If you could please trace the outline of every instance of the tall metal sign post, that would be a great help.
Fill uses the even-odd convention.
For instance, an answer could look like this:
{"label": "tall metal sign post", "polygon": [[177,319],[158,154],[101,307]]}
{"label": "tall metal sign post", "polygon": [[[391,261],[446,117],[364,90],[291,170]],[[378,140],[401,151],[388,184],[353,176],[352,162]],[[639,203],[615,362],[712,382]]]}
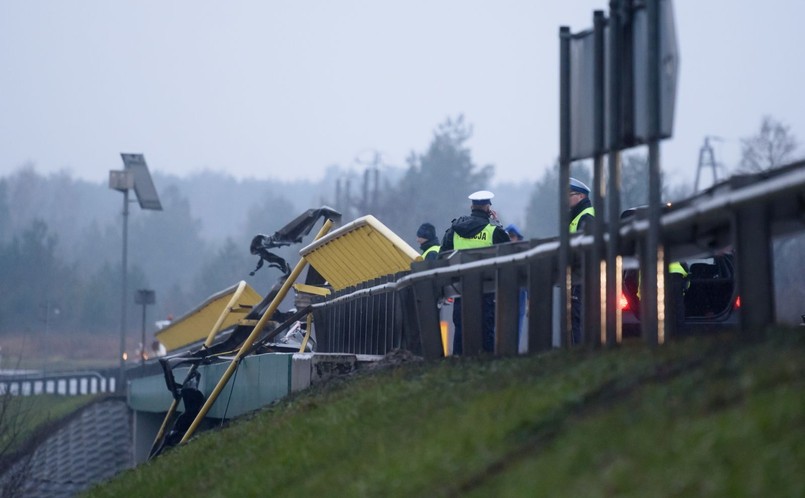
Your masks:
{"label": "tall metal sign post", "polygon": [[111,170],[109,174],[109,188],[123,192],[123,236],[121,280],[121,318],[119,364],[119,371],[116,390],[122,389],[125,382],[125,344],[127,313],[127,262],[129,199],[129,191],[133,189],[141,209],[163,210],[146,163],[143,154],[136,154],[122,153],[121,156],[124,163],[125,170]]}
{"label": "tall metal sign post", "polygon": [[621,155],[618,137],[622,136],[621,129],[622,104],[621,106],[622,71],[621,54],[624,37],[621,16],[618,10],[618,2],[612,2],[609,23],[608,36],[609,40],[608,67],[609,91],[607,96],[609,103],[609,112],[607,126],[609,136],[606,144],[609,152],[608,159],[608,211],[609,215],[608,232],[609,240],[606,253],[606,278],[605,315],[606,343],[610,345],[620,342],[622,329],[621,314],[617,302],[622,290],[622,267],[619,252],[620,239],[618,218],[621,211],[620,200],[622,179],[621,174]]}
{"label": "tall metal sign post", "polygon": [[571,94],[570,90],[571,80],[571,33],[569,27],[560,27],[559,35],[560,39],[560,95],[559,102],[560,112],[559,182],[560,188],[558,197],[559,201],[559,240],[560,244],[558,257],[559,277],[559,323],[560,343],[564,348],[571,345],[571,276],[569,241],[569,201],[566,193],[569,187],[571,156],[571,134],[572,130],[571,109]]}
{"label": "tall metal sign post", "polygon": [[[648,145],[649,153],[649,230],[641,246],[642,296],[641,324],[644,338],[651,343],[664,342],[664,276],[667,267],[660,235],[661,191],[659,141],[672,135],[679,58],[677,49],[672,0],[610,0],[610,17],[606,20],[601,11],[594,12],[594,29],[572,34],[567,26],[560,28],[560,160],[559,193],[567,191],[570,165],[573,161],[594,158],[593,204],[596,211],[594,226],[594,249],[587,254],[585,282],[585,342],[613,343],[620,340],[620,321],[617,306],[621,280],[619,241],[621,174],[621,150],[639,145]],[[567,201],[560,194],[560,284],[562,288],[560,308],[565,314],[560,322],[563,337],[567,337],[570,246],[567,235]],[[604,192],[603,153],[609,153],[608,191]],[[601,265],[603,256],[603,232],[606,221],[608,235],[605,268]],[[606,278],[604,307],[601,301],[601,275]]]}

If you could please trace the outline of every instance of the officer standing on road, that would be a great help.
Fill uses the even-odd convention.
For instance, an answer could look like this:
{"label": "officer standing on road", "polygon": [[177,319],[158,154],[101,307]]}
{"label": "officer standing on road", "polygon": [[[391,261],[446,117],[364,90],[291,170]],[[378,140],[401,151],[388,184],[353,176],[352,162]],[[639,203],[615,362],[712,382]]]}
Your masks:
{"label": "officer standing on road", "polygon": [[[569,230],[571,234],[584,231],[587,224],[592,223],[595,213],[589,197],[591,191],[584,183],[574,178],[570,178],[569,200],[570,212],[570,220]],[[582,262],[580,257],[572,257],[571,290],[572,344],[581,344],[582,312]]]}
{"label": "officer standing on road", "polygon": [[[495,244],[509,242],[510,238],[498,221],[495,213],[491,208],[491,200],[495,195],[489,191],[479,191],[470,195],[471,205],[471,214],[454,219],[445,234],[440,248],[443,253],[449,251],[485,247]],[[483,303],[483,350],[487,352],[494,352],[494,342],[495,302],[494,293],[484,294]],[[463,354],[461,315],[461,298],[455,298],[453,310],[454,333],[453,354]]]}
{"label": "officer standing on road", "polygon": [[420,245],[420,249],[424,260],[433,260],[437,259],[440,250],[439,241],[437,237],[434,225],[426,222],[419,227],[416,233],[417,241]]}

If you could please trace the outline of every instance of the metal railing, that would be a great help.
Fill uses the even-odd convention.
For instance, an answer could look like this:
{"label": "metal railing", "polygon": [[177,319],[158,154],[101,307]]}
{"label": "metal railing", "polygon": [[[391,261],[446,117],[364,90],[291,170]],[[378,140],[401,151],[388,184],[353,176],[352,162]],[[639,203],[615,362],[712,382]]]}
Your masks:
{"label": "metal railing", "polygon": [[[390,292],[396,288],[396,282],[407,273],[402,273],[377,279],[338,291],[328,297],[327,302],[334,303],[323,306],[315,305],[314,318],[316,330],[316,352],[350,352],[358,354],[384,354],[391,350],[403,347],[403,311],[395,292]],[[389,289],[382,292],[378,289]]]}
{"label": "metal railing", "polygon": [[[481,353],[483,293],[495,292],[496,298],[495,354],[518,354],[519,290],[524,287],[528,292],[528,351],[542,351],[554,346],[554,290],[558,281],[558,239],[548,239],[497,245],[487,248],[454,252],[449,258],[412,264],[411,272],[364,284],[317,300],[313,307],[317,351],[382,354],[401,347],[430,358],[443,357],[438,302],[452,292],[460,292],[462,299],[464,355]],[[749,175],[738,175],[674,206],[660,218],[662,246],[665,262],[705,254],[727,247],[734,249],[737,270],[736,283],[741,300],[740,332],[748,335],[775,322],[771,242],[774,236],[805,230],[805,160],[771,171]],[[620,225],[618,255],[635,256],[648,230],[648,220],[637,218]],[[569,245],[574,253],[591,254],[594,237],[583,233],[573,237]],[[589,345],[618,342],[621,337],[609,338],[597,331],[584,330],[584,342]],[[601,301],[585,299],[585,316],[602,301],[614,307],[618,296],[601,296]],[[599,281],[591,281],[587,272],[584,286],[589,289],[607,288]]]}
{"label": "metal railing", "polygon": [[40,372],[32,373],[4,375],[0,375],[0,395],[30,396],[44,394],[52,394],[70,396],[116,392],[116,385],[118,370],[114,369],[93,371],[53,372],[44,373]]}

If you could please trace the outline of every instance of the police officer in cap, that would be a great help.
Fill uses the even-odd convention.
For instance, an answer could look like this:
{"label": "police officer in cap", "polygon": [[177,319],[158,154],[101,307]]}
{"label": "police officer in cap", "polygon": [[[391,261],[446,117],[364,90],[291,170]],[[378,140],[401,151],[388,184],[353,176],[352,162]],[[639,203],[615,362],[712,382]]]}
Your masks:
{"label": "police officer in cap", "polygon": [[[500,225],[493,210],[491,201],[494,196],[492,192],[483,190],[474,193],[469,196],[471,202],[471,214],[454,219],[445,234],[441,246],[441,252],[486,247],[496,244],[510,241],[508,234]],[[494,352],[494,293],[484,294],[483,307],[483,351]],[[461,298],[455,298],[453,307],[454,339],[453,354],[463,354],[461,315]]]}
{"label": "police officer in cap", "polygon": [[595,213],[589,197],[591,190],[582,182],[574,178],[570,178],[569,195],[570,218],[571,220],[569,228],[570,233],[583,232],[585,227],[588,222],[592,222]]}
{"label": "police officer in cap", "polygon": [[451,226],[445,233],[441,246],[441,252],[489,246],[496,244],[510,241],[508,234],[501,226],[493,210],[491,200],[495,196],[491,191],[476,191],[468,197],[471,201],[471,214],[452,220]]}
{"label": "police officer in cap", "polygon": [[[592,223],[595,213],[590,200],[590,188],[580,181],[574,178],[570,178],[569,192],[570,220],[569,233],[583,232],[588,223]],[[581,261],[579,257],[574,257],[571,262],[572,269],[571,280],[571,304],[572,340],[573,344],[581,344],[582,316],[582,290]]]}

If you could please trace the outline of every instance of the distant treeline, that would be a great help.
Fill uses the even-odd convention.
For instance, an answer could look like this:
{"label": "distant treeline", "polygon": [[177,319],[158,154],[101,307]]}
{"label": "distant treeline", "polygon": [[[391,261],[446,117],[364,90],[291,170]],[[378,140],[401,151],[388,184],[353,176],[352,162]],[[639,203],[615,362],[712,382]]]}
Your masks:
{"label": "distant treeline", "polygon": [[[156,304],[148,308],[149,332],[153,321],[184,314],[209,296],[243,279],[264,294],[279,277],[277,270],[264,268],[251,277],[258,258],[249,253],[249,243],[256,234],[271,234],[306,209],[328,205],[344,213],[343,222],[371,213],[416,248],[415,231],[419,224],[430,220],[442,233],[454,217],[467,212],[467,195],[475,190],[490,188],[494,168],[474,165],[467,143],[472,131],[460,116],[437,127],[431,145],[423,154],[412,153],[405,168],[387,166],[380,161],[359,171],[331,166],[320,181],[238,180],[222,172],[204,172],[185,177],[161,174],[157,165],[151,167],[163,211],[144,211],[131,199],[128,234],[128,328],[136,332],[141,326],[141,313],[134,303],[136,289],[155,289]],[[122,195],[103,183],[93,183],[74,178],[69,172],[41,176],[33,165],[25,165],[0,181],[0,334],[38,331],[118,333],[121,315]],[[509,221],[524,223],[530,183],[494,186]],[[276,251],[294,264],[301,245]]]}
{"label": "distant treeline", "polygon": [[[555,236],[558,232],[558,166],[548,167],[538,180],[493,184],[494,166],[475,164],[468,144],[473,128],[460,116],[436,126],[430,146],[422,153],[412,152],[403,168],[383,164],[381,158],[357,171],[331,166],[319,181],[237,180],[224,173],[202,172],[185,178],[161,174],[155,164],[152,173],[164,210],[143,212],[134,201],[130,207],[128,238],[128,329],[140,330],[141,314],[133,310],[136,289],[154,289],[157,303],[148,309],[149,322],[186,313],[207,297],[244,279],[263,295],[279,277],[278,271],[266,268],[249,277],[258,259],[249,253],[249,243],[256,234],[271,234],[307,209],[328,205],[343,213],[343,222],[371,213],[416,249],[415,229],[426,221],[434,224],[440,237],[455,217],[469,213],[468,193],[491,188],[496,194],[492,203],[504,224],[517,223],[528,239]],[[0,181],[0,334],[41,331],[111,333],[119,332],[121,315],[122,195],[103,184],[74,179],[67,171],[43,177],[28,164]],[[782,256],[777,260],[778,304],[786,310],[786,318],[796,317],[803,295],[799,270],[805,265],[805,242],[796,240],[776,245]],[[643,155],[626,155],[623,162],[622,207],[647,203],[647,160]],[[664,200],[678,200],[692,193],[689,185],[663,188]],[[572,165],[571,174],[592,186],[589,165],[582,163]],[[277,252],[294,264],[300,247],[287,247]],[[535,163],[533,169],[545,168]]]}

